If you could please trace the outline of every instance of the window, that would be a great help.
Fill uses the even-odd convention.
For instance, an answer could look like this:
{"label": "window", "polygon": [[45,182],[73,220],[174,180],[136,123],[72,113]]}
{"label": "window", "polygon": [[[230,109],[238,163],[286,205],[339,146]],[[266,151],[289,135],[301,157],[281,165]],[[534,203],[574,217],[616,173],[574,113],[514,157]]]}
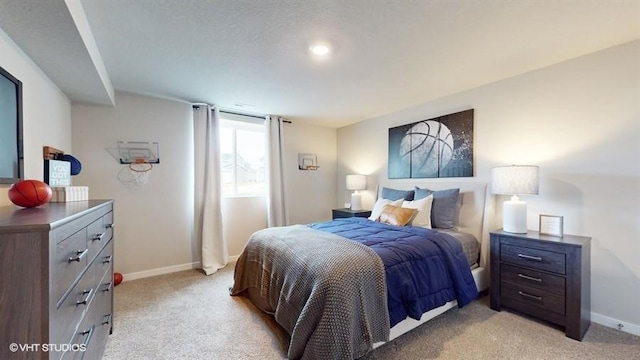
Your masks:
{"label": "window", "polygon": [[221,114],[223,117],[220,124],[222,172],[222,195],[227,196],[261,196],[265,194],[265,141],[264,122],[260,120],[236,120],[226,114]]}

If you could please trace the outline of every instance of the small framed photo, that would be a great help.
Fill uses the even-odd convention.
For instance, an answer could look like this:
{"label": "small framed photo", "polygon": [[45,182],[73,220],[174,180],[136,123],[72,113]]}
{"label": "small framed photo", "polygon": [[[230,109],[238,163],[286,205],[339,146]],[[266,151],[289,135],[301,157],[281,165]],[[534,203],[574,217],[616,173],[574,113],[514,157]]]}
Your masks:
{"label": "small framed photo", "polygon": [[563,236],[563,216],[547,215],[542,215],[542,213],[539,217],[539,233],[542,235],[547,235],[559,237]]}

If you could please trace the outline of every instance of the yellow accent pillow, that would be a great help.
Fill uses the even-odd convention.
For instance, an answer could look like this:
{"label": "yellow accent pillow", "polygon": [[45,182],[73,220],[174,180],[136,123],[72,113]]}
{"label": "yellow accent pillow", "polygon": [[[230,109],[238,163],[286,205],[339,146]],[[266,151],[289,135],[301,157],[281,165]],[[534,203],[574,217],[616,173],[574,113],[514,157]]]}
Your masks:
{"label": "yellow accent pillow", "polygon": [[416,209],[404,208],[391,205],[385,205],[381,214],[379,218],[379,222],[397,226],[404,226],[412,220],[417,210]]}

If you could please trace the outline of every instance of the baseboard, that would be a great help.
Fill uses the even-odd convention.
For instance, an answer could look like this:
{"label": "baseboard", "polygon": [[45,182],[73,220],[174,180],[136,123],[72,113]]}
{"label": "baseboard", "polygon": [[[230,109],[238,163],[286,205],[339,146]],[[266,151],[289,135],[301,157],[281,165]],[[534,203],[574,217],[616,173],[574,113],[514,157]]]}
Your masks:
{"label": "baseboard", "polygon": [[123,281],[128,281],[161,275],[182,271],[193,269],[201,268],[200,262],[189,263],[183,264],[160,268],[152,269],[138,272],[123,274]]}
{"label": "baseboard", "polygon": [[591,321],[607,327],[612,328],[628,333],[635,335],[640,336],[640,326],[616,319],[592,312],[591,315]]}
{"label": "baseboard", "polygon": [[[161,275],[182,271],[193,269],[198,269],[202,267],[200,262],[192,262],[194,263],[189,263],[154,269],[131,273],[123,274],[123,281],[128,281]],[[234,263],[239,257],[239,255],[229,256],[229,263]]]}

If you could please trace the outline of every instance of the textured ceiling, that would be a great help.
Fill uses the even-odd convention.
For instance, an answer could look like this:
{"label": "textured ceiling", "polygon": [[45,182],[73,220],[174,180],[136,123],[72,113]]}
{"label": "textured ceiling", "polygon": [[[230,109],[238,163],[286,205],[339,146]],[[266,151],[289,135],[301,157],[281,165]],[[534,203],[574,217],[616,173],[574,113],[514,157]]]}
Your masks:
{"label": "textured ceiling", "polygon": [[[413,105],[526,72],[562,61],[640,38],[640,1],[434,1],[320,0],[316,1],[168,0],[66,0],[66,5],[81,3],[110,81],[116,90],[219,105],[224,109],[263,114],[278,114],[294,120],[337,127],[395,111]],[[83,39],[79,36],[59,37],[45,8],[62,4],[63,0],[23,0],[22,4],[38,3],[38,13],[22,11],[19,19],[11,14],[0,15],[0,26],[48,73],[47,68],[65,66],[70,69],[83,69],[90,56],[67,50]],[[311,42],[322,39],[332,45],[332,57],[324,62],[312,58],[307,50]],[[54,40],[71,42],[49,57],[37,53],[39,47]],[[70,85],[60,86],[73,101],[100,102],[84,98]],[[26,45],[19,33],[31,32]],[[55,66],[46,66],[47,58],[54,59]],[[103,80],[95,85],[109,88],[109,84]],[[73,25],[65,22],[57,24],[62,29]],[[77,70],[75,77],[82,80],[84,73]],[[84,35],[85,48],[91,49]],[[0,0],[0,4],[19,1]],[[39,23],[50,24],[44,29]]]}

